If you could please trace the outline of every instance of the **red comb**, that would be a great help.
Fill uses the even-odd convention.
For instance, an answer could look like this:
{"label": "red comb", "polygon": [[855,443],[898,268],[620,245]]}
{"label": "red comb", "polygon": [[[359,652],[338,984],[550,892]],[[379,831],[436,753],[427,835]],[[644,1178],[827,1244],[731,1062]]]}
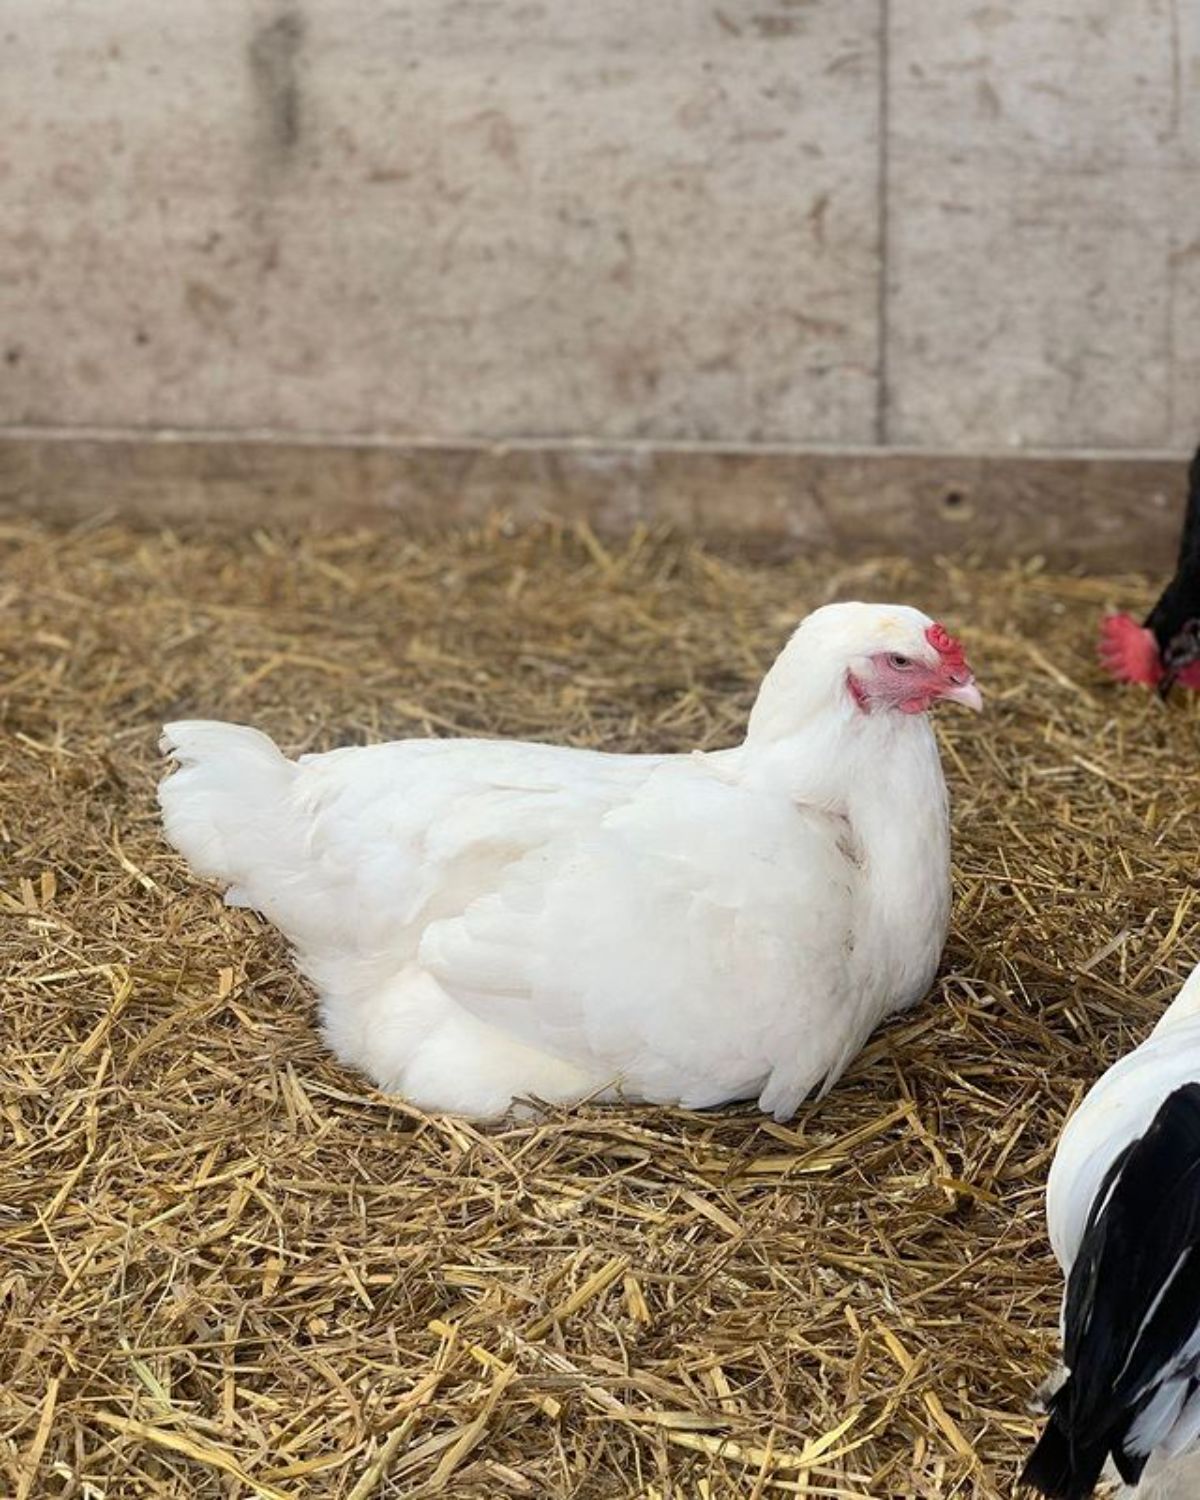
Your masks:
{"label": "red comb", "polygon": [[936,622],[927,627],[925,634],[926,638],[943,659],[947,667],[954,669],[967,667],[964,649],[959,641],[951,635],[941,623]]}
{"label": "red comb", "polygon": [[1163,671],[1156,640],[1150,630],[1140,626],[1127,614],[1113,614],[1105,617],[1102,623],[1098,646],[1101,665],[1118,681],[1137,683],[1153,686],[1159,682]]}

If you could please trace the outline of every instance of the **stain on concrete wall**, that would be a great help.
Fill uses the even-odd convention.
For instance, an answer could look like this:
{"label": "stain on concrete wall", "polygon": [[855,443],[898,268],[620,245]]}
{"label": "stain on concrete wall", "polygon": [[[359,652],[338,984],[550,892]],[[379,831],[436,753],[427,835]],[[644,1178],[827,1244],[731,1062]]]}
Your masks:
{"label": "stain on concrete wall", "polygon": [[304,14],[294,6],[282,10],[271,19],[265,19],[252,30],[247,53],[265,155],[272,164],[285,162],[293,155],[301,134],[301,86],[298,64],[306,28]]}
{"label": "stain on concrete wall", "polygon": [[448,439],[526,437],[804,444],[1187,446],[1200,426],[1199,20],[1171,0],[1089,0],[902,6],[883,0],[597,0],[582,6],[538,0],[200,0],[85,7],[62,0],[8,0],[0,26],[0,425],[224,429]]}

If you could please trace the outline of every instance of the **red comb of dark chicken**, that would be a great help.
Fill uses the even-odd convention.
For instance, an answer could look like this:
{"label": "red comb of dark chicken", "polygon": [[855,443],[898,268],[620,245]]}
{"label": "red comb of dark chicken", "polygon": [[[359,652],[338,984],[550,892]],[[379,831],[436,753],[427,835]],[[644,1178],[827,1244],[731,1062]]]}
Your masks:
{"label": "red comb of dark chicken", "polygon": [[1100,662],[1116,680],[1155,687],[1164,699],[1176,683],[1200,691],[1200,447],[1189,465],[1187,499],[1178,561],[1175,574],[1141,627],[1128,614],[1110,614],[1102,622],[1099,644]]}
{"label": "red comb of dark chicken", "polygon": [[1098,650],[1101,663],[1113,678],[1119,681],[1156,687],[1164,674],[1156,639],[1149,627],[1141,626],[1128,614],[1110,614],[1102,620]]}

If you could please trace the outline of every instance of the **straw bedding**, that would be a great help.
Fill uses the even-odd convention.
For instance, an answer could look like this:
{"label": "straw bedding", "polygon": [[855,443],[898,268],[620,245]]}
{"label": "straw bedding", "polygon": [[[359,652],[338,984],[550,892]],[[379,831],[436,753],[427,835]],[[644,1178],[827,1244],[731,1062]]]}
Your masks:
{"label": "straw bedding", "polygon": [[[1145,604],[1148,581],[1059,577],[1033,566],[736,562],[677,539],[641,535],[614,549],[584,532],[491,530],[447,537],[184,538],[100,527],[62,534],[19,523],[0,530],[2,953],[0,1082],[0,1489],[12,1496],[500,1497],[993,1497],[1007,1494],[1036,1424],[1026,1401],[1053,1358],[1059,1284],[1043,1232],[1041,1189],[1063,1116],[1090,1080],[1145,1032],[1196,957],[1197,703],[1159,704],[1102,682],[1091,661],[1095,616],[1106,603]],[[159,840],[153,797],[157,724],[175,715],[253,720],[294,751],[386,737],[473,732],[650,751],[726,744],[738,734],[759,677],[795,617],[831,596],[909,599],[961,630],[990,704],[986,716],[938,715],[956,829],[954,928],[936,992],[877,1038],[831,1096],[781,1128],[748,1107],[710,1113],[595,1106],[497,1129],[420,1116],[332,1062],[314,1032],[311,1001],[274,932],[196,883]]]}

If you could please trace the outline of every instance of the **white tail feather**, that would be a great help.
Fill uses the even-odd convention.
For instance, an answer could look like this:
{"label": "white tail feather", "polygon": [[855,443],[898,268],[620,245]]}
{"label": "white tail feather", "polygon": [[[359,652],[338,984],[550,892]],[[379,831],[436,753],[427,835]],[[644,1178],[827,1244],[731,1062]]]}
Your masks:
{"label": "white tail feather", "polygon": [[[198,873],[235,886],[268,857],[269,864],[287,862],[287,844],[295,842],[299,831],[286,803],[297,767],[285,758],[270,738],[255,729],[230,723],[197,720],[166,724],[159,744],[163,753],[175,757],[180,768],[161,781],[158,794],[166,837]],[[229,892],[233,904],[255,904],[252,895],[237,890]]]}

